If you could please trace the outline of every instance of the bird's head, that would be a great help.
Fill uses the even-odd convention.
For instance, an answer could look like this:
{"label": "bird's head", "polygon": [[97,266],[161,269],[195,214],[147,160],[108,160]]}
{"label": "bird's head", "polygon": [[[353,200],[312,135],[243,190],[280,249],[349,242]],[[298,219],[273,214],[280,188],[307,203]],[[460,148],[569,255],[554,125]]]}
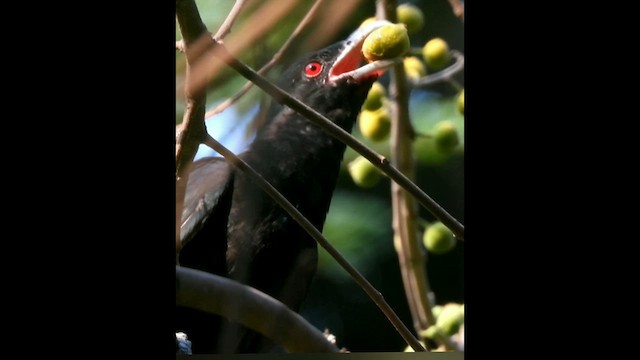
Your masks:
{"label": "bird's head", "polygon": [[[372,31],[389,23],[383,20],[358,29],[346,39],[320,50],[306,55],[288,67],[278,80],[277,85],[298,99],[335,122],[346,130],[350,131],[371,86],[384,71],[384,69],[376,68],[359,72],[357,77],[348,76],[353,71],[361,68],[368,63],[362,53],[362,46],[365,39]],[[271,115],[283,109],[279,104],[274,104],[271,110]]]}

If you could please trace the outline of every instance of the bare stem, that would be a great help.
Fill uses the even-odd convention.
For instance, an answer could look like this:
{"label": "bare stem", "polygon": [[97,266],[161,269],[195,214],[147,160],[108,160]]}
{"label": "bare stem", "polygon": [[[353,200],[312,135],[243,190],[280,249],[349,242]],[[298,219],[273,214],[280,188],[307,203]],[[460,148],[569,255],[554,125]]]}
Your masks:
{"label": "bare stem", "polygon": [[[394,181],[391,185],[391,195],[394,236],[394,246],[398,256],[403,283],[415,331],[419,333],[435,323],[428,297],[430,291],[425,264],[425,254],[418,241],[417,208],[414,199],[401,187]],[[413,181],[415,177],[415,166],[412,145],[415,135],[410,119],[409,105],[410,89],[408,85],[406,73],[402,64],[397,64],[391,70],[391,82],[389,86],[392,122],[391,133],[391,163],[400,171]],[[396,10],[397,4],[395,0],[383,0],[378,3],[377,12],[377,18],[386,19],[392,22],[397,22]]]}
{"label": "bare stem", "polygon": [[455,89],[459,92],[463,90],[463,85],[461,84],[457,81],[454,79],[452,78],[448,80],[448,84],[449,84]]}
{"label": "bare stem", "polygon": [[233,24],[239,15],[242,8],[245,4],[245,0],[236,0],[233,6],[228,15],[214,36],[215,41],[221,41],[227,34],[231,32],[231,27],[232,29]]}
{"label": "bare stem", "polygon": [[[416,221],[417,217],[417,209],[415,201],[408,193],[394,182],[391,186],[391,192],[393,216],[394,240],[395,248],[398,254],[403,281],[416,332],[424,330],[435,323],[435,319],[431,311],[431,305],[427,296],[431,292],[425,269],[425,255],[420,243]],[[411,125],[408,102],[410,92],[407,85],[405,72],[402,65],[396,65],[392,70],[392,80],[390,84],[390,93],[392,108],[391,151],[392,163],[411,180],[415,180],[415,161],[412,146],[414,135]]]}
{"label": "bare stem", "polygon": [[186,65],[185,96],[185,110],[182,130],[176,140],[176,227],[175,231],[176,253],[181,249],[180,235],[180,227],[182,210],[189,173],[187,170],[193,159],[200,143],[204,138],[206,131],[204,120],[204,115],[206,103],[206,93],[205,89],[197,90],[192,86],[194,81],[192,70],[192,65],[202,55],[201,51],[192,51],[192,46],[207,34],[207,30],[199,14],[196,4],[192,1],[176,1],[176,15],[183,38],[183,43],[187,61]]}
{"label": "bare stem", "polygon": [[248,175],[270,196],[311,236],[331,255],[365,292],[380,309],[403,338],[415,351],[425,351],[418,340],[406,327],[385,300],[381,293],[374,288],[358,270],[354,268],[308,220],[276,189],[257,172],[241,159],[210,136],[207,135],[206,144],[219,153],[224,156],[227,161]]}
{"label": "bare stem", "polygon": [[[242,324],[259,332],[273,340],[290,353],[303,352],[339,352],[338,348],[326,339],[323,333],[317,329],[302,317],[274,298],[258,290],[229,279],[194,269],[176,266],[176,304],[223,316],[232,321]],[[261,314],[271,314],[267,318]]]}

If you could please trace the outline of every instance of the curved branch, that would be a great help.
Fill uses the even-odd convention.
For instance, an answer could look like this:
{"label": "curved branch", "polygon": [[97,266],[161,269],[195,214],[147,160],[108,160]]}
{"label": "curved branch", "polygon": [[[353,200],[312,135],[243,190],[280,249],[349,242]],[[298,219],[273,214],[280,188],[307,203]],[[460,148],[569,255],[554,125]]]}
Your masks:
{"label": "curved branch", "polygon": [[[339,352],[338,348],[333,344],[317,329],[302,317],[277,300],[258,290],[241,284],[229,279],[194,269],[176,266],[176,301],[177,305],[189,307],[210,313],[224,316],[230,320],[251,328],[270,338],[289,352]],[[263,314],[270,314],[266,318]]]}
{"label": "curved branch", "polygon": [[455,50],[451,50],[450,53],[455,60],[453,64],[446,68],[440,71],[423,77],[417,80],[410,80],[410,85],[413,87],[424,87],[432,85],[439,82],[447,81],[451,80],[453,76],[460,72],[464,69],[464,56],[459,51]]}

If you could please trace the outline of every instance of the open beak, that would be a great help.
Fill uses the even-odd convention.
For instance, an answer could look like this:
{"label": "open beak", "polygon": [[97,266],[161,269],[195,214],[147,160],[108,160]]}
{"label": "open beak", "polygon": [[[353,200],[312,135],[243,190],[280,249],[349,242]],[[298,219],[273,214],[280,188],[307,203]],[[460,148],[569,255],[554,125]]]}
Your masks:
{"label": "open beak", "polygon": [[367,36],[375,30],[383,26],[392,23],[386,20],[378,20],[359,28],[355,31],[346,39],[344,48],[336,60],[329,72],[329,81],[334,83],[343,79],[349,79],[357,81],[363,78],[374,77],[378,77],[383,74],[386,68],[394,64],[397,61],[377,61],[368,65],[362,53],[362,46]]}

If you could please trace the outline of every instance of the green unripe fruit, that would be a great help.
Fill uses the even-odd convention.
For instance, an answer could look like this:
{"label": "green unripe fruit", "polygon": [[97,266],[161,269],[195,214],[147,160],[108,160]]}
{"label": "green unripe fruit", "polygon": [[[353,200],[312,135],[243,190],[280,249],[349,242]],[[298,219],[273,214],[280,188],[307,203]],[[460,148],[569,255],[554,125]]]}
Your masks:
{"label": "green unripe fruit", "polygon": [[423,62],[419,58],[412,56],[406,57],[403,61],[405,72],[408,78],[416,80],[426,75],[426,69]]}
{"label": "green unripe fruit", "polygon": [[441,313],[436,322],[436,325],[442,334],[446,336],[451,336],[458,332],[459,328],[464,322],[464,317],[463,312],[461,309],[461,305],[456,303],[449,303],[444,305]]}
{"label": "green unripe fruit", "polygon": [[456,106],[457,104],[457,109],[463,116],[464,114],[464,89],[463,89],[458,96]]}
{"label": "green unripe fruit", "polygon": [[458,146],[459,142],[459,136],[457,130],[457,128],[453,122],[449,121],[441,121],[435,125],[434,134],[434,143],[436,150],[444,154],[450,154]]}
{"label": "green unripe fruit", "polygon": [[379,182],[381,178],[381,174],[379,170],[365,158],[361,156],[359,156],[348,164],[348,171],[352,179],[357,186],[364,188],[371,188]]}
{"label": "green unripe fruit", "polygon": [[432,325],[420,333],[421,338],[435,339],[439,332],[438,326]]}
{"label": "green unripe fruit", "polygon": [[396,9],[396,14],[399,22],[405,24],[409,33],[416,33],[421,30],[424,24],[424,17],[421,9],[411,4],[400,4]]}
{"label": "green unripe fruit", "polygon": [[434,38],[425,44],[422,50],[422,54],[427,66],[435,70],[439,70],[447,66],[450,61],[449,47],[446,41],[440,38]]}
{"label": "green unripe fruit", "polygon": [[361,134],[366,138],[374,142],[381,142],[387,140],[390,134],[391,124],[390,115],[386,108],[382,107],[376,110],[364,110],[359,114],[358,123]]}
{"label": "green unripe fruit", "polygon": [[362,48],[363,55],[370,61],[389,59],[402,56],[408,52],[410,48],[410,42],[406,27],[401,24],[389,24],[381,27],[370,33],[364,41]]}
{"label": "green unripe fruit", "polygon": [[[444,254],[452,250],[456,246],[456,241],[451,230],[446,227],[445,225],[438,221],[429,226],[424,233],[423,238],[423,244],[431,253],[439,255]],[[443,307],[439,316],[441,316],[444,309]]]}
{"label": "green unripe fruit", "polygon": [[375,82],[372,86],[368,93],[363,105],[363,109],[368,110],[376,110],[382,107],[383,102],[382,100],[386,94],[384,86],[380,82]]}

